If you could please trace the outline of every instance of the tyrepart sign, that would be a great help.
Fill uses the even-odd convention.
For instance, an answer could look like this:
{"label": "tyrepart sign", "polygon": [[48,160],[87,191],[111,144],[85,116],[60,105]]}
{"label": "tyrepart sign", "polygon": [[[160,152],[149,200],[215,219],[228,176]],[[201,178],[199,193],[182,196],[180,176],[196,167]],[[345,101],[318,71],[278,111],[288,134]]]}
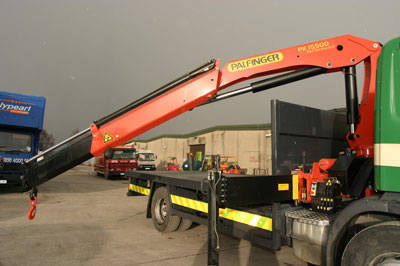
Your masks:
{"label": "tyrepart sign", "polygon": [[34,128],[38,130],[42,130],[43,126],[43,121],[45,105],[45,97],[40,97],[20,94],[2,91],[0,91],[0,120],[2,125],[15,126]]}
{"label": "tyrepart sign", "polygon": [[29,113],[31,109],[34,104],[30,103],[21,102],[17,101],[12,101],[4,99],[0,99],[0,111],[7,111],[13,113],[17,113],[27,115],[29,115]]}

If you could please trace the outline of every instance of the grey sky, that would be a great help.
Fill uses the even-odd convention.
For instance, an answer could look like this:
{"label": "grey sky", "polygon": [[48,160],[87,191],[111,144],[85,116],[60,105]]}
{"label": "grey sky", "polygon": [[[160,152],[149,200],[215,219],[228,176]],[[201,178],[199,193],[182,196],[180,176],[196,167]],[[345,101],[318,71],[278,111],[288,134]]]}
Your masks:
{"label": "grey sky", "polygon": [[[228,61],[335,36],[351,34],[384,43],[399,35],[399,19],[400,1],[306,1],[172,1],[72,0],[68,1],[46,0],[0,0],[0,90],[43,96],[48,99],[44,127],[60,141],[69,136],[74,128],[86,129],[93,120],[100,118],[163,85],[212,58],[220,59],[223,66]],[[249,94],[196,109],[172,120],[141,136],[143,138],[166,133],[185,133],[220,124],[245,124],[270,122],[270,99],[277,99],[327,109],[344,106],[344,82],[340,73],[318,77],[277,88],[254,95]]]}

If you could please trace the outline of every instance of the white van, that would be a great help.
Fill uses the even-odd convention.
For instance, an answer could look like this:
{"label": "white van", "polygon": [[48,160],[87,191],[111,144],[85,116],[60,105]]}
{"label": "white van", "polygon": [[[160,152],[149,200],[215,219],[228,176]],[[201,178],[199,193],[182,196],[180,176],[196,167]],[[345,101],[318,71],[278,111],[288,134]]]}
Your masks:
{"label": "white van", "polygon": [[150,150],[141,150],[137,152],[137,158],[138,158],[137,162],[138,166],[138,170],[156,170],[156,166],[155,161],[156,157],[152,151]]}

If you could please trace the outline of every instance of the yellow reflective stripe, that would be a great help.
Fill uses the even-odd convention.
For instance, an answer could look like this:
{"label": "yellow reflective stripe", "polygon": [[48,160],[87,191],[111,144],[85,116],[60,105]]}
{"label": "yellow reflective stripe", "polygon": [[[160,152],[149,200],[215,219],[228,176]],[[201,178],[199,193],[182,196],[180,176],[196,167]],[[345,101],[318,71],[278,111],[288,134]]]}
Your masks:
{"label": "yellow reflective stripe", "polygon": [[254,215],[249,224],[249,225],[254,226],[256,226],[260,217],[261,216],[255,215]]}
{"label": "yellow reflective stripe", "polygon": [[[272,231],[272,220],[271,218],[249,213],[228,208],[219,208],[219,217],[237,222],[265,230]],[[174,195],[171,195],[171,203],[188,208],[206,213],[208,213],[208,203],[200,201],[182,197]]]}
{"label": "yellow reflective stripe", "polygon": [[292,196],[293,200],[297,200],[299,199],[298,195],[299,189],[298,185],[299,187],[299,179],[298,175],[293,175],[292,178]]}
{"label": "yellow reflective stripe", "polygon": [[206,213],[208,212],[208,204],[204,202],[190,199],[174,195],[171,195],[171,202],[174,204],[178,205],[192,209]]}
{"label": "yellow reflective stripe", "polygon": [[130,184],[129,186],[129,190],[142,194],[148,196],[150,193],[150,189],[142,187],[136,185]]}
{"label": "yellow reflective stripe", "polygon": [[265,230],[272,231],[272,219],[268,217],[260,216],[258,215],[232,209],[226,208],[227,209],[222,209],[223,211],[221,215],[221,208],[220,211],[220,217],[231,220],[237,222],[238,222]]}

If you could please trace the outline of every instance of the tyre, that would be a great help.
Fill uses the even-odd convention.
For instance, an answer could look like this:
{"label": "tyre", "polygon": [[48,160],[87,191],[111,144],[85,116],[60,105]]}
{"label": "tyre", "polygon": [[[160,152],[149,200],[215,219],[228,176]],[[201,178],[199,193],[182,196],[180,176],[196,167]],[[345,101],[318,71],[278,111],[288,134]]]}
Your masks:
{"label": "tyre", "polygon": [[191,226],[192,225],[192,221],[188,219],[182,218],[182,219],[177,230],[178,231],[184,231],[188,230]]}
{"label": "tyre", "polygon": [[400,235],[400,222],[396,221],[390,221],[377,224],[366,228],[357,234],[350,240],[345,249],[342,256],[342,266],[381,266],[400,265],[400,247],[399,243]]}
{"label": "tyre", "polygon": [[166,187],[159,187],[155,192],[153,196],[151,204],[151,208],[152,220],[155,227],[158,231],[163,233],[172,232],[177,230],[181,222],[182,218],[171,214],[171,205],[170,201]]}

